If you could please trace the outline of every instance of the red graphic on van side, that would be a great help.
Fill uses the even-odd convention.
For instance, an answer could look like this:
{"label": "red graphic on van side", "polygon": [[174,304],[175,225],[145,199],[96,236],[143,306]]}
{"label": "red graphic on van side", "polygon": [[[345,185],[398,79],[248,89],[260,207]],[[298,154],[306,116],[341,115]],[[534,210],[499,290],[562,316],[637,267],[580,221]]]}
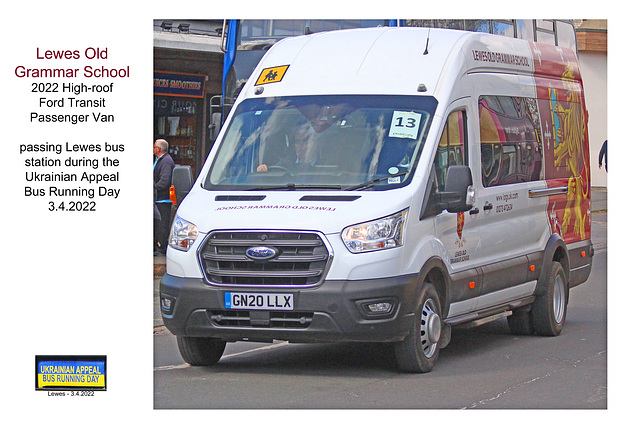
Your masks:
{"label": "red graphic on van side", "polygon": [[549,188],[566,188],[566,193],[550,196],[547,208],[547,213],[552,232],[560,234],[567,243],[588,239],[591,233],[590,208],[590,190],[589,145],[587,129],[587,115],[581,78],[576,55],[572,50],[538,43],[530,42],[535,70],[534,75],[537,91],[544,156],[544,175]]}

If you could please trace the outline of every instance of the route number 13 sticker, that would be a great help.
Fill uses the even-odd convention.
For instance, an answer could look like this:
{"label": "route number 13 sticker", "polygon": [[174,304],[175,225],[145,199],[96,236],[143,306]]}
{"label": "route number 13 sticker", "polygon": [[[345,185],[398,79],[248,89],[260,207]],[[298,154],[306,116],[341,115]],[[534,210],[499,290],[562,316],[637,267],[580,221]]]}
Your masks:
{"label": "route number 13 sticker", "polygon": [[417,139],[420,126],[421,115],[418,113],[402,111],[394,111],[394,112],[389,133],[389,137]]}

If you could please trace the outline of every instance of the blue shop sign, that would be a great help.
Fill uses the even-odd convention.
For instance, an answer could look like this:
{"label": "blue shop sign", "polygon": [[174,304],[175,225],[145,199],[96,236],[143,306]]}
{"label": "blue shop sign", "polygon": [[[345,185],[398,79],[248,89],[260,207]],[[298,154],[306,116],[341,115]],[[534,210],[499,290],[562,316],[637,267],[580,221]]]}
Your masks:
{"label": "blue shop sign", "polygon": [[154,71],[154,95],[163,95],[189,97],[203,98],[205,89],[206,76],[204,75],[181,73],[171,73],[158,71]]}

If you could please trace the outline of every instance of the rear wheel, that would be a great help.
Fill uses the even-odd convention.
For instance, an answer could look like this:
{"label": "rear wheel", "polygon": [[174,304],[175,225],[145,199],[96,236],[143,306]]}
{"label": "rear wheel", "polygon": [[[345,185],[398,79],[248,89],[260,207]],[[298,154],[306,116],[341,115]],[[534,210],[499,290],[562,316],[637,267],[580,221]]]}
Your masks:
{"label": "rear wheel", "polygon": [[564,270],[559,262],[553,262],[551,267],[542,285],[542,289],[543,293],[537,297],[532,306],[531,312],[534,331],[539,335],[550,336],[556,336],[560,334],[564,326],[566,317],[569,293],[568,281]]}
{"label": "rear wheel", "polygon": [[424,373],[432,371],[439,354],[441,334],[442,330],[441,307],[440,299],[433,285],[426,283],[421,294],[420,303],[416,310],[414,322],[408,335],[403,341],[396,343],[394,348],[398,367],[404,372]]}
{"label": "rear wheel", "polygon": [[185,362],[191,365],[198,366],[208,366],[216,364],[222,356],[226,346],[226,342],[219,339],[204,337],[199,337],[177,336],[177,342],[180,353]]}

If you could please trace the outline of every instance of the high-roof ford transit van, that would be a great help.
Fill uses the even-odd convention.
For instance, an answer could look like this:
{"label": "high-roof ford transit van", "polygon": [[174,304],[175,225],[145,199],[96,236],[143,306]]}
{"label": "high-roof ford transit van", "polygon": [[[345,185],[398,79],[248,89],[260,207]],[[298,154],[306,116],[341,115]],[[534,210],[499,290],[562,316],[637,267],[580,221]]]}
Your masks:
{"label": "high-roof ford transit van", "polygon": [[506,315],[513,333],[557,336],[564,327],[570,288],[584,282],[590,274],[593,252],[590,236],[590,184],[586,108],[576,54],[568,49],[488,34],[425,28],[377,28],[329,32],[285,39],[270,49],[244,86],[198,178],[175,214],[167,255],[167,272],[161,281],[161,307],[165,325],[176,336],[183,359],[194,366],[215,364],[230,341],[349,342],[392,342],[399,369],[411,372],[430,372],[455,325],[486,322]]}

